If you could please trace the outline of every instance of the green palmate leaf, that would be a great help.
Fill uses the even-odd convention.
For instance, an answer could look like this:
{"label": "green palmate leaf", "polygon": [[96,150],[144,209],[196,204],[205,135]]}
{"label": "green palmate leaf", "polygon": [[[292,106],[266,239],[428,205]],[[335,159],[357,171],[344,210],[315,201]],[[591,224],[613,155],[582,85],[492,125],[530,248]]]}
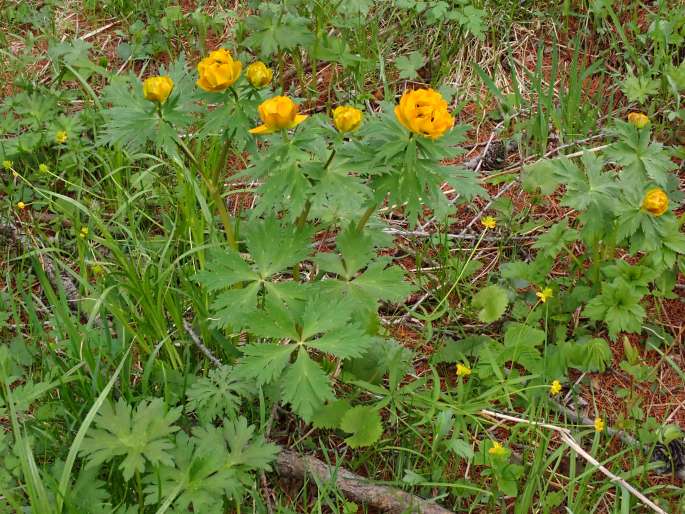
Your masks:
{"label": "green palmate leaf", "polygon": [[644,309],[639,303],[642,298],[643,294],[627,283],[621,278],[617,278],[611,283],[602,283],[602,293],[588,303],[583,313],[592,320],[606,322],[611,339],[615,339],[619,332],[623,331],[632,332],[639,332],[642,327],[642,321],[646,314]]}
{"label": "green palmate leaf", "polygon": [[472,301],[472,307],[479,309],[478,316],[479,320],[485,323],[491,323],[501,317],[504,313],[508,304],[508,296],[506,291],[497,285],[493,285],[484,288],[475,295]]}
{"label": "green palmate leaf", "polygon": [[336,245],[342,256],[346,272],[345,278],[351,278],[357,272],[369,263],[373,259],[375,255],[373,238],[367,233],[359,233],[356,228],[353,222],[336,238]]}
{"label": "green palmate leaf", "polygon": [[647,294],[649,284],[655,280],[659,273],[653,269],[638,265],[632,265],[625,261],[621,260],[616,260],[614,265],[607,265],[602,267],[602,271],[605,276],[610,279],[621,278],[627,283],[643,294]]}
{"label": "green palmate leaf", "polygon": [[231,366],[224,366],[209,372],[207,377],[203,377],[189,387],[187,392],[188,408],[196,413],[201,422],[210,423],[217,418],[227,417],[231,419],[235,417],[242,398],[250,394],[249,384],[240,377]]}
{"label": "green palmate leaf", "polygon": [[180,416],[181,408],[166,410],[162,399],[141,402],[135,410],[121,398],[113,407],[107,403],[103,405],[95,421],[95,427],[81,445],[81,454],[88,456],[90,466],[96,466],[120,456],[124,458],[119,467],[125,480],[129,480],[135,471],[144,472],[146,460],[153,466],[161,464],[172,465],[174,460],[168,450],[173,446],[169,439],[169,435],[178,430],[173,424]]}
{"label": "green palmate leaf", "polygon": [[327,401],[335,399],[328,377],[317,364],[308,355],[305,349],[300,349],[295,362],[283,375],[282,384],[282,394],[285,401],[291,404],[292,409],[307,422],[311,421],[313,414]]}
{"label": "green palmate leaf", "polygon": [[321,285],[322,294],[345,298],[349,300],[357,312],[376,312],[379,301],[398,302],[404,299],[413,289],[411,285],[405,281],[404,271],[398,266],[387,267],[388,260],[382,259],[372,264],[359,276],[350,280],[333,279],[324,281]]}
{"label": "green palmate leaf", "polygon": [[660,143],[650,142],[650,133],[646,130],[639,130],[629,123],[618,121],[615,130],[620,139],[607,149],[607,156],[623,167],[622,179],[635,186],[651,180],[663,188],[668,188],[670,180],[670,172],[678,167],[670,159],[669,153]]}
{"label": "green palmate leaf", "polygon": [[328,403],[317,410],[312,419],[312,423],[315,427],[320,428],[334,429],[339,427],[342,419],[351,406],[348,400],[344,399],[340,399]]}
{"label": "green palmate leaf", "polygon": [[260,14],[248,17],[246,22],[250,30],[250,36],[246,38],[243,44],[249,48],[259,48],[261,55],[272,55],[281,50],[295,49],[298,45],[307,47],[314,41],[314,34],[309,30],[307,19],[282,10],[280,5],[265,3],[260,8]]}
{"label": "green palmate leaf", "polygon": [[555,165],[550,159],[542,159],[532,164],[524,166],[522,173],[522,182],[524,189],[528,192],[536,192],[538,189],[542,195],[549,195],[553,193],[559,185],[560,181],[555,171]]}
{"label": "green palmate leaf", "polygon": [[[304,259],[311,250],[309,246],[312,231],[299,229],[293,225],[272,218],[261,220],[253,220],[245,230],[246,245],[252,260],[252,264],[235,251],[228,249],[211,254],[205,270],[200,271],[196,276],[197,280],[211,291],[220,291],[212,305],[215,315],[216,323],[221,326],[232,325],[238,328],[244,327],[249,317],[256,308],[259,296],[263,291],[268,298],[284,300],[304,297],[306,287],[298,283],[277,281],[274,275],[287,269]],[[237,283],[243,283],[243,288],[231,288]]]}
{"label": "green palmate leaf", "polygon": [[344,440],[351,448],[355,448],[372,445],[378,441],[383,431],[381,420],[378,410],[371,406],[356,406],[346,412],[341,421],[340,428],[352,435]]}
{"label": "green palmate leaf", "polygon": [[598,338],[593,338],[586,341],[571,343],[564,347],[564,352],[568,361],[569,365],[584,372],[604,372],[613,359],[613,354],[606,340]]}
{"label": "green palmate leaf", "polygon": [[542,255],[546,257],[553,258],[557,256],[569,244],[575,242],[578,238],[578,232],[574,229],[569,228],[567,220],[565,218],[563,221],[554,225],[539,237],[532,247],[539,250]]}
{"label": "green palmate leaf", "polygon": [[237,369],[238,373],[242,376],[255,379],[258,385],[263,385],[271,382],[281,376],[282,372],[289,362],[290,356],[297,346],[292,344],[261,343],[246,345],[243,349],[244,356],[241,360]]}
{"label": "green palmate leaf", "polygon": [[581,158],[586,172],[582,171],[566,158],[561,159],[555,162],[555,169],[558,177],[565,184],[566,190],[561,204],[580,211],[586,210],[593,205],[601,211],[609,214],[613,211],[618,194],[619,188],[615,181],[615,173],[604,171],[604,160],[593,153],[585,152]]}
{"label": "green palmate leaf", "polygon": [[628,98],[629,102],[636,102],[643,104],[647,101],[648,97],[658,94],[659,90],[659,81],[642,76],[638,77],[631,74],[623,82],[621,88]]}
{"label": "green palmate leaf", "polygon": [[395,64],[399,72],[401,78],[413,79],[418,77],[417,71],[422,68],[426,61],[425,57],[420,53],[415,51],[405,56],[401,56],[396,59]]}
{"label": "green palmate leaf", "polygon": [[103,112],[106,122],[98,140],[98,144],[121,146],[132,152],[140,151],[148,144],[152,143],[172,157],[180,159],[178,148],[178,130],[188,125],[192,119],[190,115],[196,108],[192,102],[192,79],[182,58],[170,66],[168,71],[160,70],[161,75],[168,74],[174,82],[174,88],[168,99],[161,107],[161,117],[157,110],[156,104],[145,99],[142,90],[142,85],[135,75],[117,79],[104,89],[105,101],[112,106]]}
{"label": "green palmate leaf", "polygon": [[167,508],[173,505],[175,512],[187,512],[191,507],[193,512],[214,513],[220,514],[226,510],[225,502],[229,500],[240,500],[246,487],[254,481],[254,472],[260,470],[268,471],[278,451],[277,446],[265,442],[261,435],[256,436],[254,426],[248,426],[246,419],[241,417],[234,422],[224,420],[223,428],[210,425],[194,428],[192,437],[181,431],[176,437],[173,452],[174,465],[162,465],[157,473],[148,475],[145,480],[145,505],[154,505],[164,502]]}

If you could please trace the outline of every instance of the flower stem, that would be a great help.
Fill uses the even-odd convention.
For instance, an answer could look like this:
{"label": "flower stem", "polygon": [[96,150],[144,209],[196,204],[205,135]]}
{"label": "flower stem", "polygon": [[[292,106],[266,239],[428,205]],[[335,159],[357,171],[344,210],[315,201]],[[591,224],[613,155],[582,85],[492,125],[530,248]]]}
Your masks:
{"label": "flower stem", "polygon": [[375,203],[369,206],[360,219],[357,225],[357,232],[362,232],[365,226],[369,220],[371,216],[376,210],[378,205],[379,204]]}
{"label": "flower stem", "polygon": [[179,139],[177,141],[179,146],[193,164],[196,169],[205,182],[211,197],[215,204],[222,222],[228,243],[232,249],[237,250],[238,246],[232,221],[230,215],[218,188],[214,182],[204,173],[198,161],[191,151],[183,141]]}

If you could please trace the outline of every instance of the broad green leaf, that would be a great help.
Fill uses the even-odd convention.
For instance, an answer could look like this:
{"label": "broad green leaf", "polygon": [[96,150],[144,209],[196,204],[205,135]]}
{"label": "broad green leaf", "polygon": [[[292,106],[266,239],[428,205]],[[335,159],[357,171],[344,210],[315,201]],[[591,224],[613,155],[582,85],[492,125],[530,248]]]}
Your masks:
{"label": "broad green leaf", "polygon": [[355,448],[369,446],[377,442],[382,434],[383,429],[380,416],[377,409],[371,406],[356,406],[349,410],[343,417],[340,426],[341,430],[353,434],[344,440],[351,448]]}
{"label": "broad green leaf", "polygon": [[549,160],[543,159],[537,161],[533,164],[524,166],[522,173],[522,183],[525,191],[532,193],[538,190],[544,195],[550,195],[555,191],[559,184],[559,180],[555,173],[555,169],[554,164]]}
{"label": "broad green leaf", "polygon": [[425,57],[420,53],[415,51],[405,56],[401,56],[396,59],[395,64],[399,72],[401,78],[412,79],[419,77],[417,71],[422,68],[426,61]]}
{"label": "broad green leaf", "polygon": [[340,399],[329,402],[316,411],[312,419],[313,425],[318,428],[334,429],[339,427],[342,419],[351,406],[348,400],[344,399]]}
{"label": "broad green leaf", "polygon": [[472,301],[472,306],[480,311],[478,313],[478,318],[481,322],[488,323],[492,323],[501,317],[504,313],[508,304],[508,296],[506,290],[496,285],[491,285],[480,290],[474,297]]}

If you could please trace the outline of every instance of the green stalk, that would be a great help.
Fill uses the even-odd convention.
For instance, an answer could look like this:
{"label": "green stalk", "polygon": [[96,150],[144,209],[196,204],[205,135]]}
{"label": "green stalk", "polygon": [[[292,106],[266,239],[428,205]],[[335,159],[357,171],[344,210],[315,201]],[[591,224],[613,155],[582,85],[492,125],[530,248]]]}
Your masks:
{"label": "green stalk", "polygon": [[228,243],[232,249],[237,250],[238,246],[232,221],[230,215],[221,195],[215,183],[206,176],[196,158],[183,141],[179,139],[178,144],[183,151],[193,164],[205,182],[211,197],[217,207],[225,232]]}
{"label": "green stalk", "polygon": [[376,210],[378,205],[379,204],[375,203],[369,206],[360,219],[357,225],[357,231],[361,233],[371,216]]}

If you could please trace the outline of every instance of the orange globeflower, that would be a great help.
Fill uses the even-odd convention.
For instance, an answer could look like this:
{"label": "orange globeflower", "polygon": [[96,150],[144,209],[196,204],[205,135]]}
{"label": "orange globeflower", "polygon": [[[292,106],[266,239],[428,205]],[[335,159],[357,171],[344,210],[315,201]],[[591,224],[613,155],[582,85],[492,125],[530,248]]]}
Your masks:
{"label": "orange globeflower", "polygon": [[399,122],[412,132],[423,135],[432,139],[438,139],[454,126],[454,117],[450,114],[447,103],[440,93],[432,89],[418,89],[405,92],[402,96],[399,104],[395,108],[395,114]]}
{"label": "orange globeflower", "polygon": [[264,124],[249,130],[252,135],[269,134],[280,130],[294,127],[306,119],[307,115],[298,114],[299,107],[289,97],[283,96],[277,96],[266,100],[260,104],[258,108],[260,117]]}
{"label": "orange globeflower", "polygon": [[199,77],[196,83],[199,87],[208,92],[222,92],[235,83],[239,78],[242,68],[242,63],[233,59],[230,52],[223,48],[213,51],[206,57],[199,62],[197,66]]}

